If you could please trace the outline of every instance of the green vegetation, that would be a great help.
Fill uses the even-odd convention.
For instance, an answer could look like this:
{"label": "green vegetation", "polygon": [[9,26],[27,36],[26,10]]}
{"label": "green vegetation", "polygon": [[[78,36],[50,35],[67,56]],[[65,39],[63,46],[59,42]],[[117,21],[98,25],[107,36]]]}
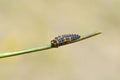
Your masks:
{"label": "green vegetation", "polygon": [[[54,48],[50,46],[52,45],[50,43],[49,45],[36,47],[22,50],[20,50],[12,52],[0,53],[0,58],[3,58],[13,56],[20,55],[33,52],[45,50]],[[69,43],[69,44],[83,40],[94,36],[102,33],[100,32],[93,32],[93,33],[82,35],[81,36],[81,37],[73,42]],[[67,45],[67,44],[66,43],[66,45]]]}

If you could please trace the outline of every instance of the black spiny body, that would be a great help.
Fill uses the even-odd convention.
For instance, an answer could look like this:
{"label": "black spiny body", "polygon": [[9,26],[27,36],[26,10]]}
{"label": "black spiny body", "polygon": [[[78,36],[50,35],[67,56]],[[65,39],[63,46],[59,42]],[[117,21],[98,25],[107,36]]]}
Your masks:
{"label": "black spiny body", "polygon": [[52,41],[51,39],[51,46],[54,47],[59,47],[59,46],[67,44],[73,42],[73,41],[78,39],[79,38],[81,37],[77,34],[65,34],[63,35],[55,37]]}

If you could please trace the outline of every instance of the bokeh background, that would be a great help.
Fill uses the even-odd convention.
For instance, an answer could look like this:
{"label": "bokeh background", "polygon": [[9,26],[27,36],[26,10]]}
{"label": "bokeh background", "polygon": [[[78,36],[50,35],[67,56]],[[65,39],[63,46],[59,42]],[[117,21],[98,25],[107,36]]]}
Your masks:
{"label": "bokeh background", "polygon": [[120,36],[119,38],[120,30],[120,0],[0,0],[0,53],[24,49],[39,46],[49,44],[51,39],[58,35],[68,33],[74,33],[83,34],[90,33],[96,31],[102,31],[102,34],[89,39],[55,49],[52,49],[23,55],[0,59],[0,79],[3,80],[120,80]]}

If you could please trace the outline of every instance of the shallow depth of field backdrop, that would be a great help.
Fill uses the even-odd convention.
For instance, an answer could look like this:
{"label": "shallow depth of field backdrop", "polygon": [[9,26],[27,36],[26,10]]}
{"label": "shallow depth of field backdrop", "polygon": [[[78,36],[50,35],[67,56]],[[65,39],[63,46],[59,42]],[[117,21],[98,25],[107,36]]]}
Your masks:
{"label": "shallow depth of field backdrop", "polygon": [[57,49],[52,49],[44,51],[37,52],[13,57],[0,59],[0,79],[3,80],[120,80],[120,36],[119,38],[120,30],[120,0],[0,0],[0,53],[5,52],[18,50],[28,48],[34,47],[42,45],[45,45],[49,43],[51,39],[60,34],[70,33],[74,33],[83,34],[96,31],[102,31],[102,34],[76,43],[64,46]]}

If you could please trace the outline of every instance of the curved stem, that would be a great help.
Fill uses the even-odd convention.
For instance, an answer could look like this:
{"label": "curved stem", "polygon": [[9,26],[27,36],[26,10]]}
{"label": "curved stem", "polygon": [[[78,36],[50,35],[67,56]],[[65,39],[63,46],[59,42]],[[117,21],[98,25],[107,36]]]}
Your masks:
{"label": "curved stem", "polygon": [[[53,48],[53,46],[52,48],[50,43],[49,45],[36,47],[22,50],[20,50],[12,52],[0,53],[0,58],[3,58],[13,56],[20,55],[33,52],[45,50]],[[93,33],[88,34],[84,35],[83,35],[78,39],[70,43],[69,44],[83,40],[94,36],[102,33],[100,32],[95,32]],[[65,45],[67,45],[66,43]],[[63,45],[62,44],[62,46],[63,46]]]}

